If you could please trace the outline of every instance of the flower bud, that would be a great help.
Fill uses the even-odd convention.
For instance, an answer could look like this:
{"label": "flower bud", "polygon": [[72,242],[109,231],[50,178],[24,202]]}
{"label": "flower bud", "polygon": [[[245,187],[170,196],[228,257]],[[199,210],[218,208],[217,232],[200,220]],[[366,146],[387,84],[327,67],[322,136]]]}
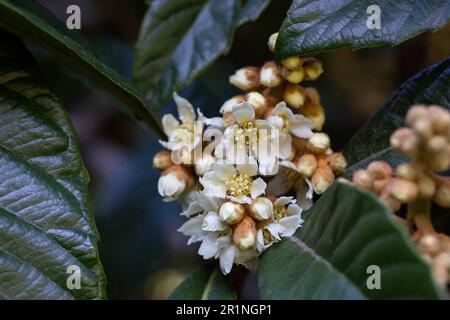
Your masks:
{"label": "flower bud", "polygon": [[212,166],[215,162],[215,158],[211,155],[205,154],[200,159],[196,159],[195,167],[195,171],[198,176],[202,176],[203,175],[207,172],[211,170]]}
{"label": "flower bud", "polygon": [[260,73],[258,68],[252,67],[245,67],[238,70],[234,74],[229,77],[229,82],[236,87],[241,90],[246,91],[252,90],[258,87],[259,83]]}
{"label": "flower bud", "polygon": [[252,204],[250,206],[250,214],[255,220],[259,221],[268,219],[272,216],[273,212],[273,204],[271,200],[267,198],[263,197],[258,197],[258,198],[254,200]]}
{"label": "flower bud", "polygon": [[443,151],[438,153],[432,154],[428,154],[426,158],[426,164],[431,170],[437,172],[447,171],[450,165],[450,156],[449,151],[445,150]]}
{"label": "flower bud", "polygon": [[392,176],[393,171],[391,167],[387,162],[381,160],[379,161],[375,161],[369,164],[367,168],[368,171],[372,173],[375,180],[388,178]]}
{"label": "flower bud", "polygon": [[166,150],[164,150],[159,152],[154,156],[153,161],[153,167],[156,169],[160,170],[164,170],[171,166],[173,163],[171,157],[171,152]]}
{"label": "flower bud", "polygon": [[163,200],[167,202],[175,200],[182,194],[185,189],[193,183],[192,177],[188,170],[182,166],[178,165],[172,165],[164,171],[158,181],[158,191],[160,195],[164,198]]}
{"label": "flower bud", "polygon": [[425,174],[423,174],[418,177],[417,182],[418,192],[418,196],[422,198],[432,198],[436,190],[436,186],[434,180],[429,176]]}
{"label": "flower bud", "polygon": [[273,52],[275,51],[275,47],[277,38],[278,37],[278,33],[274,33],[269,37],[268,42],[268,46],[270,51]]}
{"label": "flower bud", "polygon": [[241,221],[237,224],[233,232],[233,243],[237,246],[242,250],[246,250],[251,249],[255,245],[256,241],[256,225],[254,221],[251,217],[247,216]]}
{"label": "flower bud", "polygon": [[372,173],[364,169],[358,169],[353,173],[353,177],[352,182],[359,187],[366,190],[371,191],[373,187],[374,179]]}
{"label": "flower bud", "polygon": [[401,206],[401,203],[390,195],[388,192],[382,192],[379,199],[384,202],[387,206],[391,208],[391,210],[395,212],[396,211],[400,210]]}
{"label": "flower bud", "polygon": [[305,93],[304,89],[300,86],[294,84],[288,83],[286,86],[284,90],[283,97],[284,101],[289,105],[294,108],[298,108],[302,106],[305,102]]}
{"label": "flower bud", "polygon": [[315,156],[312,154],[304,154],[298,159],[297,164],[297,168],[298,172],[304,176],[309,178],[312,177],[318,166],[317,160]]}
{"label": "flower bud", "polygon": [[417,120],[421,118],[425,118],[429,115],[428,114],[427,108],[423,105],[415,105],[411,107],[407,113],[406,118],[406,123],[410,126],[412,127],[416,121]]}
{"label": "flower bud", "polygon": [[418,243],[418,247],[420,250],[422,252],[430,255],[433,256],[437,255],[440,251],[440,245],[438,237],[432,234],[427,234],[420,238],[420,239]]}
{"label": "flower bud", "polygon": [[302,67],[303,61],[303,59],[298,56],[292,56],[282,60],[281,63],[284,67],[290,70],[297,70]]}
{"label": "flower bud", "polygon": [[328,165],[326,166],[320,167],[317,169],[312,177],[311,182],[313,186],[314,192],[317,194],[323,194],[334,181],[335,177],[331,169]]}
{"label": "flower bud", "polygon": [[306,88],[305,89],[305,93],[308,101],[314,104],[320,104],[320,96],[317,90],[313,87],[308,87]]}
{"label": "flower bud", "polygon": [[404,141],[406,139],[415,135],[412,129],[403,127],[398,129],[391,135],[390,139],[390,143],[393,149],[397,151],[402,151],[401,148]]}
{"label": "flower bud", "polygon": [[264,113],[265,112],[267,107],[265,98],[261,93],[254,91],[248,93],[245,97],[246,101],[252,105],[255,111],[255,113],[257,117],[261,117]]}
{"label": "flower bud", "polygon": [[434,268],[434,275],[436,279],[437,283],[443,287],[446,287],[449,280],[450,274],[450,253],[446,252],[441,252],[441,253],[437,255],[433,262]]}
{"label": "flower bud", "polygon": [[281,70],[281,76],[287,81],[293,84],[297,84],[301,82],[304,78],[304,71],[302,68],[297,70],[291,70],[285,67],[282,67]]}
{"label": "flower bud", "polygon": [[347,162],[345,158],[342,153],[338,152],[336,153],[332,153],[332,154],[328,156],[328,163],[331,168],[336,175],[338,175],[344,172],[347,166]]}
{"label": "flower bud", "polygon": [[230,202],[226,202],[221,205],[221,206],[219,210],[219,214],[220,218],[229,224],[235,224],[239,222],[243,219],[245,211],[245,210],[244,206],[238,203]]}
{"label": "flower bud", "polygon": [[316,80],[323,72],[323,67],[321,62],[314,58],[310,57],[306,59],[305,59],[303,67],[304,68],[305,76],[305,80]]}
{"label": "flower bud", "polygon": [[308,148],[311,152],[319,154],[321,154],[325,153],[330,146],[330,139],[328,135],[324,133],[320,132],[316,133],[314,133],[312,137],[308,140]]}
{"label": "flower bud", "polygon": [[279,70],[277,65],[274,61],[270,61],[265,63],[262,67],[260,71],[260,82],[263,86],[270,87],[275,87],[280,85],[282,81],[282,78]]}
{"label": "flower bud", "polygon": [[433,133],[433,129],[432,124],[430,119],[422,117],[417,119],[412,126],[413,130],[423,139],[428,139],[432,137]]}
{"label": "flower bud", "polygon": [[394,198],[402,203],[406,203],[412,201],[417,197],[418,193],[418,189],[417,185],[413,182],[406,180],[398,178],[393,178],[390,182],[388,188],[390,193]]}
{"label": "flower bud", "polygon": [[245,97],[242,95],[237,95],[233,97],[224,102],[220,109],[220,113],[223,113],[221,114],[232,112],[234,106],[245,101]]}
{"label": "flower bud", "polygon": [[449,143],[446,137],[439,135],[438,135],[431,137],[426,143],[426,147],[429,152],[434,153],[439,153],[447,150],[447,147]]}
{"label": "flower bud", "polygon": [[389,184],[390,180],[390,178],[386,178],[382,179],[375,179],[373,183],[373,191],[378,194],[380,194],[386,189]]}
{"label": "flower bud", "polygon": [[412,181],[416,180],[418,176],[418,172],[416,166],[411,163],[404,163],[399,165],[398,165],[395,170],[396,176],[400,178]]}
{"label": "flower bud", "polygon": [[434,132],[438,134],[445,134],[450,128],[450,113],[446,110],[439,106],[433,105],[428,107],[428,112],[431,117],[432,124]]}
{"label": "flower bud", "polygon": [[450,208],[450,182],[448,181],[442,181],[438,186],[433,198],[436,203],[440,206],[446,208]]}

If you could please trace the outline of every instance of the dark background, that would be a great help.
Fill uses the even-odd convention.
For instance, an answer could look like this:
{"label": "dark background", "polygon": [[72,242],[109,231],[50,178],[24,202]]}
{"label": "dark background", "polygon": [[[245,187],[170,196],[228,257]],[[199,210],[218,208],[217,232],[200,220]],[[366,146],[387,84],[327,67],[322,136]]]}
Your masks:
{"label": "dark background", "polygon": [[[202,261],[196,253],[197,246],[186,246],[186,238],[176,231],[185,219],[178,216],[180,209],[177,204],[162,202],[156,188],[159,173],[152,169],[152,157],[160,148],[156,136],[121,112],[121,104],[91,82],[83,78],[75,71],[38,48],[30,46],[47,76],[64,102],[79,135],[83,157],[91,176],[91,195],[96,222],[101,236],[100,255],[108,280],[108,297],[114,299],[129,298],[161,299],[167,297],[176,285]],[[401,83],[424,68],[450,55],[450,25],[435,33],[425,33],[394,48],[374,48],[355,52],[345,49],[321,55],[325,72],[314,85],[319,89],[327,114],[327,121],[323,130],[331,135],[334,150],[339,150],[376,109],[380,106]],[[180,93],[208,115],[217,115],[222,102],[237,92],[228,83],[228,77],[237,68],[248,65],[260,66],[272,57],[266,46],[268,35],[279,30],[291,1],[273,0],[257,22],[246,24],[237,31],[231,51],[215,63],[213,67]],[[76,4],[81,8],[81,32],[102,52],[121,73],[130,77],[135,43],[146,7],[144,0],[43,0],[38,1],[65,22],[67,5]],[[235,284],[242,288],[241,297],[256,298],[254,273],[243,282],[242,272],[234,275]],[[161,112],[174,112],[174,104],[169,101]]]}

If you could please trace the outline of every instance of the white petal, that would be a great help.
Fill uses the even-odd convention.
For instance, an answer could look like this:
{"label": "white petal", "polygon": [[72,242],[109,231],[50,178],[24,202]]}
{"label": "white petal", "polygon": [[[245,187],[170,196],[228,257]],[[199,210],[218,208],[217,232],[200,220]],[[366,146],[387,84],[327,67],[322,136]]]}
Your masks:
{"label": "white petal", "polygon": [[219,250],[219,249],[216,243],[217,239],[217,237],[215,233],[210,233],[206,236],[205,236],[200,247],[198,251],[199,255],[203,256],[204,260],[209,259],[215,257]]}
{"label": "white petal", "polygon": [[280,224],[276,223],[272,223],[268,225],[267,224],[266,228],[272,235],[275,239],[280,240],[280,233],[282,233],[284,229]]}
{"label": "white petal", "polygon": [[244,123],[253,120],[255,116],[254,108],[249,103],[245,102],[244,102],[237,105],[233,108],[232,114],[237,123]]}
{"label": "white petal", "polygon": [[280,135],[279,136],[279,158],[283,159],[287,159],[292,153],[292,140],[291,135],[287,134],[282,134]]}
{"label": "white petal", "polygon": [[291,122],[290,125],[290,132],[294,135],[300,138],[307,139],[311,138],[313,135],[312,129],[314,128],[314,124],[311,120],[307,118],[302,115],[295,115],[295,121]]}
{"label": "white petal", "polygon": [[230,245],[230,246],[224,249],[221,253],[219,259],[220,257],[220,266],[221,270],[224,275],[228,274],[231,270],[233,265],[235,255],[237,250],[236,246],[232,245]]}
{"label": "white petal", "polygon": [[196,192],[195,197],[196,201],[201,208],[205,211],[217,211],[219,207],[220,201],[217,199],[213,197],[207,196],[201,192]]}
{"label": "white petal", "polygon": [[226,224],[222,221],[217,213],[211,211],[206,215],[202,223],[202,230],[207,231],[211,231],[213,232],[222,230],[226,228]]}
{"label": "white petal", "polygon": [[294,203],[290,203],[286,211],[286,215],[288,216],[292,216],[295,215],[301,217],[302,211],[303,211],[301,207]]}
{"label": "white petal", "polygon": [[296,195],[297,202],[300,207],[304,210],[307,210],[312,206],[313,202],[312,197],[313,199],[313,188],[312,183],[308,180],[310,179],[305,179],[306,184],[301,185],[299,189],[297,190]]}
{"label": "white petal", "polygon": [[294,116],[294,115],[291,109],[287,107],[286,103],[283,101],[281,102],[279,102],[274,108],[272,112],[274,114],[280,116],[286,116],[290,121]]}
{"label": "white petal", "polygon": [[162,117],[162,121],[163,129],[165,133],[168,137],[170,137],[172,133],[180,124],[178,120],[171,114],[167,114]]}
{"label": "white petal", "polygon": [[256,246],[258,251],[261,252],[265,249],[264,238],[263,234],[263,230],[261,228],[257,233],[257,241]]}
{"label": "white petal", "polygon": [[190,102],[186,99],[181,97],[176,93],[174,91],[173,96],[173,97],[177,106],[178,111],[180,120],[185,124],[192,124],[195,120],[195,114],[194,109]]}
{"label": "white petal", "polygon": [[274,203],[275,206],[284,206],[293,202],[293,201],[295,202],[294,198],[291,196],[283,196],[278,198],[277,198],[275,202]]}
{"label": "white petal", "polygon": [[236,165],[236,170],[242,174],[246,174],[251,177],[257,175],[258,171],[258,166],[257,162],[254,158],[250,157],[246,158],[245,164],[240,164]]}
{"label": "white petal", "polygon": [[165,141],[159,140],[159,143],[164,147],[169,150],[177,150],[183,147],[183,144],[179,142],[171,141]]}
{"label": "white petal", "polygon": [[212,168],[212,172],[214,172],[218,179],[224,182],[231,178],[232,175],[236,172],[236,168],[233,164],[223,163],[215,163]]}
{"label": "white petal", "polygon": [[203,211],[203,209],[198,203],[194,201],[195,202],[190,203],[187,208],[180,213],[180,215],[187,217],[189,217]]}
{"label": "white petal", "polygon": [[250,197],[246,196],[234,197],[236,196],[228,196],[227,198],[235,202],[242,204],[250,204],[252,203],[252,199]]}
{"label": "white petal", "polygon": [[252,185],[250,190],[251,194],[251,197],[254,199],[259,196],[259,195],[264,194],[267,184],[265,183],[263,179],[259,178],[252,182]]}
{"label": "white petal", "polygon": [[195,234],[191,236],[188,240],[187,245],[191,245],[193,243],[200,242],[198,241],[203,241],[203,240],[205,236],[205,234]]}
{"label": "white petal", "polygon": [[199,182],[201,183],[204,188],[203,192],[206,196],[210,196],[214,197],[223,198],[226,196],[226,187],[223,181],[219,180],[215,174],[214,171],[209,171],[211,172],[207,172],[204,176],[199,178]]}
{"label": "white petal", "polygon": [[280,234],[284,237],[288,237],[292,236],[303,221],[298,215],[292,215],[294,216],[285,217],[279,220],[279,224],[283,227],[283,231]]}
{"label": "white petal", "polygon": [[228,247],[231,243],[231,231],[230,233],[223,236],[217,238],[217,242],[216,242],[219,248],[223,248]]}
{"label": "white petal", "polygon": [[178,230],[180,232],[187,236],[191,236],[197,234],[203,234],[202,225],[204,215],[198,215],[186,221]]}
{"label": "white petal", "polygon": [[171,201],[177,199],[182,193],[185,190],[186,184],[184,181],[179,181],[175,174],[169,174],[161,176],[158,181],[158,191],[161,196],[164,197],[164,201]]}

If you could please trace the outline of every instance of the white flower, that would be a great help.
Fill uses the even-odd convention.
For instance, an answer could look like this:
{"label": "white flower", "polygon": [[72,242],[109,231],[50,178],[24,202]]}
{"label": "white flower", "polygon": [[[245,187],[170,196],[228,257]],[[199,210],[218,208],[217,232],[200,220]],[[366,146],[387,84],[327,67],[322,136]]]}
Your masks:
{"label": "white flower", "polygon": [[[188,151],[192,151],[202,140],[203,121],[196,121],[196,117],[193,106],[191,105],[189,101],[181,97],[174,93],[173,97],[176,103],[181,123],[171,114],[164,115],[162,119],[162,123],[164,131],[168,138],[168,141],[159,141],[163,146],[170,150],[186,149]],[[199,120],[203,120],[203,116],[199,115]]]}
{"label": "white flower", "polygon": [[186,187],[186,180],[180,178],[176,173],[172,171],[167,174],[160,177],[158,181],[158,190],[159,194],[163,197],[163,201],[167,202],[175,200],[182,194]]}
{"label": "white flower", "polygon": [[206,154],[201,157],[201,158],[196,160],[195,167],[195,171],[198,176],[202,176],[203,175],[207,172],[210,171],[213,165],[216,161],[216,160],[213,156]]}
{"label": "white flower", "polygon": [[279,140],[278,130],[273,128],[272,125],[265,120],[255,119],[255,111],[252,105],[246,102],[234,106],[232,113],[235,123],[227,127],[224,132],[221,140],[215,149],[216,158],[220,158],[236,164],[241,164],[245,163],[249,157],[257,159],[259,166],[259,172],[263,175],[271,175],[276,173],[277,169],[279,154]]}
{"label": "white flower", "polygon": [[199,181],[204,187],[203,193],[207,196],[222,198],[227,198],[239,203],[246,203],[250,204],[253,198],[254,199],[265,192],[266,184],[263,179],[258,178],[254,181],[252,177],[257,176],[257,165],[255,159],[249,158],[250,163],[241,165],[236,165],[225,163],[220,163],[214,164],[212,170],[208,172],[202,177],[199,178]]}
{"label": "white flower", "polygon": [[277,199],[274,203],[274,212],[272,220],[263,227],[258,230],[257,237],[257,247],[258,251],[262,252],[273,244],[281,239],[281,237],[291,237],[304,221],[301,217],[302,209],[297,205],[295,200],[291,197],[284,196]]}
{"label": "white flower", "polygon": [[310,139],[313,135],[312,129],[314,128],[314,123],[309,119],[299,114],[294,114],[291,109],[287,107],[285,102],[279,102],[272,111],[272,114],[266,119],[269,123],[278,128],[286,135],[290,133],[300,138],[305,139]]}

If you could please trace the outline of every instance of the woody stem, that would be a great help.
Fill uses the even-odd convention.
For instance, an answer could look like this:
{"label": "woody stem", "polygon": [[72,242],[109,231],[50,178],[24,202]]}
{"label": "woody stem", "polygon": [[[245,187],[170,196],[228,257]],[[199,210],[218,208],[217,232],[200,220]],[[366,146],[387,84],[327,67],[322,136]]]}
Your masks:
{"label": "woody stem", "polygon": [[424,234],[435,234],[436,232],[432,224],[430,217],[431,199],[427,198],[419,198],[409,203],[408,204],[408,221],[409,221],[415,224],[416,228]]}

